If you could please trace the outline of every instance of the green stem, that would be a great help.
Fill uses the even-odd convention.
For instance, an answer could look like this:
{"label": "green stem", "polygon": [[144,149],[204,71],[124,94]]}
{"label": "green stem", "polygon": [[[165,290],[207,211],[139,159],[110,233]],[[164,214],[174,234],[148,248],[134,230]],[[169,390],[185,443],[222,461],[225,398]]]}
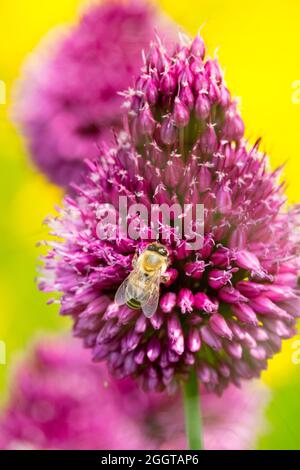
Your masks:
{"label": "green stem", "polygon": [[195,369],[194,368],[191,372],[188,380],[183,386],[184,405],[185,413],[186,437],[187,437],[188,445],[189,450],[203,450],[202,435],[202,427],[200,407],[200,399],[198,383]]}

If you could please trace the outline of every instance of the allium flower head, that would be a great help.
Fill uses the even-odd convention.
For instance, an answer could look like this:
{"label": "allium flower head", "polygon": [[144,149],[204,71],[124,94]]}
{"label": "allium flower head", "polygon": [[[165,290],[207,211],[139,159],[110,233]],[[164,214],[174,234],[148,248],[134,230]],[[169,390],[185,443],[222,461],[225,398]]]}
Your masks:
{"label": "allium flower head", "polygon": [[[172,397],[154,393],[146,394],[139,390],[136,381],[129,379],[117,381],[109,377],[105,367],[92,364],[88,353],[82,350],[81,344],[64,337],[57,339],[42,339],[35,345],[30,356],[21,361],[12,380],[10,399],[0,416],[0,449],[71,449],[75,450],[90,449],[185,449],[184,421],[180,404],[180,393]],[[233,386],[229,387],[222,399],[208,393],[203,393],[204,436],[207,449],[248,449],[254,446],[257,433],[264,423],[260,416],[266,402],[267,394],[266,389],[256,386],[240,390]]]}
{"label": "allium flower head", "polygon": [[141,66],[141,49],[146,47],[153,36],[155,28],[169,30],[170,25],[166,26],[153,7],[142,1],[137,0],[133,2],[105,1],[103,4],[91,7],[83,16],[80,22],[55,42],[48,54],[46,47],[32,57],[18,91],[18,98],[15,113],[22,130],[27,138],[30,152],[35,163],[53,182],[66,187],[70,181],[78,180],[83,167],[83,159],[97,157],[100,141],[111,139],[111,127],[118,128],[122,125],[121,97],[117,93],[133,83],[133,78]]}
{"label": "allium flower head", "polygon": [[[78,196],[74,199],[66,198],[58,217],[49,222],[54,234],[63,240],[54,242],[45,260],[45,278],[40,280],[42,290],[61,292],[61,314],[73,316],[75,335],[82,338],[85,346],[92,349],[94,361],[106,360],[111,371],[119,377],[132,376],[138,378],[146,390],[173,390],[179,380],[186,380],[191,369],[196,368],[200,381],[210,390],[221,392],[227,385],[256,377],[267,367],[267,360],[280,350],[282,339],[294,336],[296,319],[300,312],[299,291],[297,283],[299,266],[297,224],[299,208],[286,209],[282,183],[278,183],[279,170],[269,171],[267,157],[259,152],[257,143],[251,149],[242,138],[243,124],[226,89],[217,61],[204,60],[204,44],[198,36],[191,44],[178,45],[173,55],[167,53],[160,42],[153,44],[135,88],[126,93],[125,105],[128,109],[128,130],[118,135],[116,147],[108,149],[96,163],[89,163],[90,173],[85,184],[77,188]],[[103,240],[97,236],[103,203],[109,203],[118,211],[119,195],[126,196],[130,203],[141,203],[151,210],[151,204],[204,204],[204,239],[202,248],[191,250],[186,238],[177,239],[175,231],[165,244],[169,252],[168,282],[160,285],[160,301],[155,315],[149,320],[138,310],[116,305],[113,300],[117,289],[131,271],[134,256],[139,255],[150,240],[134,240],[126,235]],[[199,100],[205,100],[207,113],[199,112]],[[128,218],[129,223],[135,218],[132,214]],[[163,226],[166,232],[171,227]]]}
{"label": "allium flower head", "polygon": [[130,128],[136,144],[147,141],[152,140],[163,148],[168,145],[168,151],[179,151],[183,153],[182,157],[192,151],[192,155],[208,155],[216,152],[221,141],[237,141],[243,137],[244,131],[244,124],[236,109],[236,102],[232,100],[229,92],[225,85],[222,72],[216,59],[205,59],[205,46],[202,38],[198,35],[190,46],[189,39],[182,36],[182,40],[186,45],[179,45],[173,55],[168,54],[160,40],[152,44],[140,76],[137,80],[135,88],[124,94],[127,99],[123,105],[129,108]]}

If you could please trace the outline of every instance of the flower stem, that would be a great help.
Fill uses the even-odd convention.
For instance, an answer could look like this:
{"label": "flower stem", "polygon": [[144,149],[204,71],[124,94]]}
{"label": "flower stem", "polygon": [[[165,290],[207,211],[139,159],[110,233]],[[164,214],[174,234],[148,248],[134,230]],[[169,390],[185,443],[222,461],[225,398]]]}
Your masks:
{"label": "flower stem", "polygon": [[185,418],[186,434],[188,445],[189,450],[203,450],[202,437],[202,427],[200,407],[200,397],[197,377],[195,369],[193,369],[190,374],[188,381],[183,385],[184,406],[185,414]]}

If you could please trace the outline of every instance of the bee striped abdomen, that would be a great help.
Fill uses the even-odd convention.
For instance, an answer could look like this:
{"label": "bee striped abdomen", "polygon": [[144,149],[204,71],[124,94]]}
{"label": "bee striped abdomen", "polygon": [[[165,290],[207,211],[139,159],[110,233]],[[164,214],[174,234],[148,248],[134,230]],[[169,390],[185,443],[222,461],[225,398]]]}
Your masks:
{"label": "bee striped abdomen", "polygon": [[139,309],[141,307],[141,303],[135,299],[133,298],[132,298],[126,302],[127,306],[132,309]]}

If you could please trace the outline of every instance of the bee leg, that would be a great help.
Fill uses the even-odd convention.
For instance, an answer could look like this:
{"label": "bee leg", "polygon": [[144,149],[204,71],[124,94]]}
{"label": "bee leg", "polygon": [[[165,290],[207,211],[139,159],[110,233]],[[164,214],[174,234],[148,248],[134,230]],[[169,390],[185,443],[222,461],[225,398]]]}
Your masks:
{"label": "bee leg", "polygon": [[168,274],[163,274],[160,279],[161,283],[165,284],[166,283],[170,280],[171,276]]}
{"label": "bee leg", "polygon": [[135,254],[132,260],[132,267],[135,268],[137,264],[138,256],[139,255]]}

